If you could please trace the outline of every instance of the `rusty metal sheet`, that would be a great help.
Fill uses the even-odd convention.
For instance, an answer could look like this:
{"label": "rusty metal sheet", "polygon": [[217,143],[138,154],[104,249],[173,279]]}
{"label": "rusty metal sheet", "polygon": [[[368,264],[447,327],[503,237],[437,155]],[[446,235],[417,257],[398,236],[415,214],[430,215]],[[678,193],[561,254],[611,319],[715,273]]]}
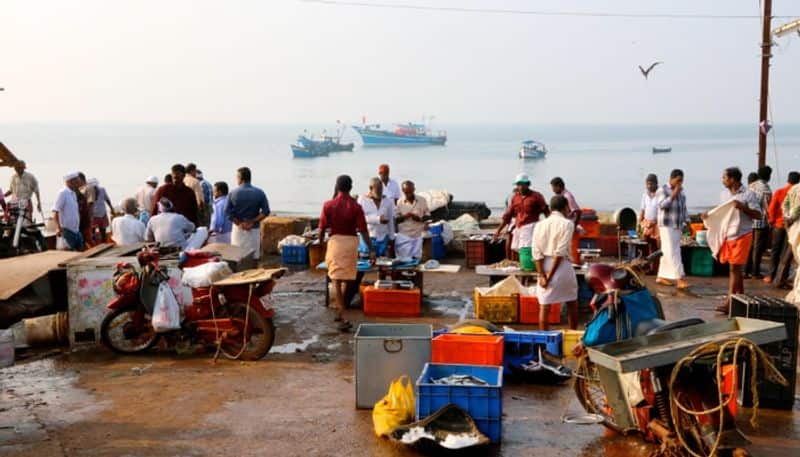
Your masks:
{"label": "rusty metal sheet", "polygon": [[0,300],[7,300],[22,289],[44,276],[50,271],[71,260],[81,256],[81,252],[63,251],[54,251],[56,250],[8,258],[0,260]]}

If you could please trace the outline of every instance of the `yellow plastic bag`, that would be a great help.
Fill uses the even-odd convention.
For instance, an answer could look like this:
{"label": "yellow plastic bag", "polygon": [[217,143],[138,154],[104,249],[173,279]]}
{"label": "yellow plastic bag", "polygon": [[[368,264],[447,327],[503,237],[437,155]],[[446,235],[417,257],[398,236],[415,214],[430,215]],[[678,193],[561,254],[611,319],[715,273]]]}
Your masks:
{"label": "yellow plastic bag", "polygon": [[411,382],[408,376],[404,375],[391,382],[387,395],[381,400],[375,404],[373,411],[373,417],[374,429],[377,436],[387,436],[398,426],[413,422],[415,414],[415,397]]}

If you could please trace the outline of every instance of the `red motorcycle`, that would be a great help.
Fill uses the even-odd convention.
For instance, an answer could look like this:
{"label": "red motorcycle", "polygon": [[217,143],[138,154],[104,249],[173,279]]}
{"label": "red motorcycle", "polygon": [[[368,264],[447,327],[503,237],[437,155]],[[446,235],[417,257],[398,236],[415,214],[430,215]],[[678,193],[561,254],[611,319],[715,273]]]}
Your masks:
{"label": "red motorcycle", "polygon": [[[163,335],[174,343],[181,341],[215,347],[229,359],[258,360],[268,353],[274,342],[275,330],[273,319],[275,313],[270,302],[270,294],[277,280],[285,273],[284,269],[269,270],[257,269],[237,273],[203,288],[192,288],[192,303],[183,307],[181,329],[161,334],[154,331],[151,321],[159,285],[168,280],[168,274],[159,264],[159,252],[157,247],[147,247],[137,254],[140,271],[129,263],[119,263],[116,268],[113,287],[117,295],[107,306],[109,312],[102,322],[100,331],[103,343],[113,351],[124,354],[138,353],[152,348]],[[181,253],[179,268],[186,268],[220,260],[216,255],[202,252]]]}

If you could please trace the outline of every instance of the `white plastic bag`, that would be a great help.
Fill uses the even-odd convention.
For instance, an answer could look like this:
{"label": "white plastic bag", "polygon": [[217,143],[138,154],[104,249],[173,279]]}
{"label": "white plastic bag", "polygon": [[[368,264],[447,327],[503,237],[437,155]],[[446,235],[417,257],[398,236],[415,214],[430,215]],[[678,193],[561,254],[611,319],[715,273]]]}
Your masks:
{"label": "white plastic bag", "polygon": [[152,325],[155,331],[159,333],[179,329],[180,327],[180,311],[179,306],[173,292],[166,282],[162,282],[159,286],[152,317]]}
{"label": "white plastic bag", "polygon": [[233,273],[227,262],[212,262],[189,268],[184,268],[182,276],[182,283],[192,288],[200,288],[209,287],[212,283],[228,277]]}
{"label": "white plastic bag", "polygon": [[60,236],[56,238],[56,250],[62,250],[66,251],[71,249],[70,248],[64,237]]}

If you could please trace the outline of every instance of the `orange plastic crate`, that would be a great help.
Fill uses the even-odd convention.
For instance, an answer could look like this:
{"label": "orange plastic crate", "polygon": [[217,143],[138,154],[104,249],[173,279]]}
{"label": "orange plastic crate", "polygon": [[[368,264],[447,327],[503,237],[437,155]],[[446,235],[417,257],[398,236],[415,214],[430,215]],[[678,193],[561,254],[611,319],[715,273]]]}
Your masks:
{"label": "orange plastic crate", "polygon": [[504,341],[502,336],[488,335],[469,335],[448,333],[432,338],[432,362],[437,363],[502,366],[503,362],[503,355]]}
{"label": "orange plastic crate", "polygon": [[582,238],[600,238],[600,225],[599,221],[595,220],[589,220],[587,221],[581,221],[580,223],[581,227],[587,232],[585,234],[581,234]]}
{"label": "orange plastic crate", "polygon": [[[519,322],[525,324],[539,324],[539,302],[536,296],[519,296],[519,305],[520,309]],[[551,303],[547,321],[551,324],[559,324],[561,320],[561,304],[552,304]]]}
{"label": "orange plastic crate", "polygon": [[366,316],[385,317],[417,317],[421,316],[421,294],[419,289],[404,290],[394,289],[377,289],[373,286],[369,286],[363,289],[363,311]]}

